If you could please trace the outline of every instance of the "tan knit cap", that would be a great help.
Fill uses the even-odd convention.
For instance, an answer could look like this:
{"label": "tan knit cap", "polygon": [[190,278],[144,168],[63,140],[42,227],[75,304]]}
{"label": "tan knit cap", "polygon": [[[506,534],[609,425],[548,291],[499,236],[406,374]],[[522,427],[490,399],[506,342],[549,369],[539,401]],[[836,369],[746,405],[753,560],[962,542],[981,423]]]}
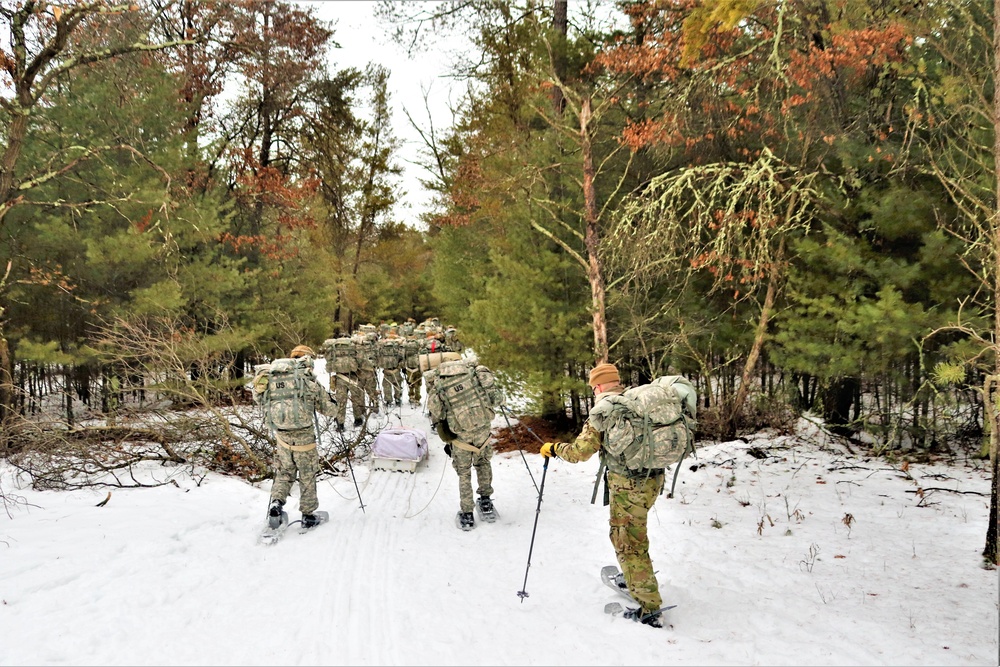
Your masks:
{"label": "tan knit cap", "polygon": [[592,388],[599,384],[603,384],[620,383],[620,378],[618,370],[614,364],[608,363],[602,363],[593,368],[590,372],[589,377],[589,383]]}
{"label": "tan knit cap", "polygon": [[315,353],[309,346],[303,345],[299,345],[292,349],[290,354],[290,358],[299,358],[305,356],[309,356],[316,357]]}

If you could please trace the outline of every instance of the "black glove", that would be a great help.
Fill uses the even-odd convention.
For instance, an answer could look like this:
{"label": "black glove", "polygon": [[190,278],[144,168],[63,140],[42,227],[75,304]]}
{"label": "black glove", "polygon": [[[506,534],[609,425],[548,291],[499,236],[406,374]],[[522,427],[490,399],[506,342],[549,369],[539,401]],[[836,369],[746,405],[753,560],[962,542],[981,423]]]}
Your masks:
{"label": "black glove", "polygon": [[434,427],[441,440],[446,443],[450,443],[456,439],[457,435],[450,430],[446,421],[439,421],[434,424]]}
{"label": "black glove", "polygon": [[450,459],[452,455],[452,447],[450,443],[444,445],[444,450],[446,454]]}

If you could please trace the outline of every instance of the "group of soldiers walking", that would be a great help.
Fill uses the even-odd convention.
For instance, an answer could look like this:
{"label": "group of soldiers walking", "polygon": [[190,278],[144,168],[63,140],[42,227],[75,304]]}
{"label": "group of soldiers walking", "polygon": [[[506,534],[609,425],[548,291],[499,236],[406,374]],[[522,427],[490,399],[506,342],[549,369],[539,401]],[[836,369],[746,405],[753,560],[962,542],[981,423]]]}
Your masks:
{"label": "group of soldiers walking", "polygon": [[448,352],[460,353],[463,348],[454,327],[442,327],[438,318],[430,318],[419,324],[412,317],[402,324],[382,322],[378,327],[371,324],[362,325],[350,336],[327,339],[318,350],[325,359],[327,370],[330,374],[330,391],[334,394],[338,409],[335,419],[337,430],[344,431],[346,422],[348,402],[352,407],[353,427],[362,425],[369,414],[375,414],[402,405],[404,378],[406,383],[407,398],[411,407],[420,406],[423,374],[427,364],[421,365],[421,355]]}

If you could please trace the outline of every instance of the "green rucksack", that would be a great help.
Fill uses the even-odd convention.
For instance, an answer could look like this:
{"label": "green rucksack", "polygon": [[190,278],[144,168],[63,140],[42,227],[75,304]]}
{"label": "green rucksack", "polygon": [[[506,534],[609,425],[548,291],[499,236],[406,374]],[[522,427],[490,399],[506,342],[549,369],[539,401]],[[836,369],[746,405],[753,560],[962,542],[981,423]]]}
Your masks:
{"label": "green rucksack", "polygon": [[320,350],[327,362],[327,371],[331,373],[356,373],[358,369],[358,352],[350,337],[340,337],[335,339],[328,339],[321,345]]}
{"label": "green rucksack", "polygon": [[378,366],[386,370],[397,370],[402,364],[404,355],[403,340],[396,338],[379,339],[376,344],[376,362]]}
{"label": "green rucksack", "polygon": [[431,401],[427,404],[435,420],[446,419],[450,430],[463,437],[478,431],[488,430],[495,415],[494,409],[503,404],[503,397],[492,372],[486,366],[478,365],[473,361],[463,359],[443,362],[434,369],[433,392],[439,403]]}
{"label": "green rucksack", "polygon": [[402,343],[403,353],[403,360],[402,365],[409,371],[415,371],[420,369],[419,359],[421,348],[421,344],[419,340],[408,338]]}
{"label": "green rucksack", "polygon": [[295,359],[285,358],[275,360],[271,363],[256,366],[254,379],[252,385],[255,401],[261,406],[264,417],[272,429],[282,431],[289,430],[312,429],[314,424],[314,408],[313,401],[306,391],[306,379],[312,375],[313,361],[309,356]]}
{"label": "green rucksack", "polygon": [[603,450],[611,460],[610,470],[620,466],[631,473],[663,469],[677,463],[671,493],[672,497],[681,462],[688,453],[694,451],[694,439],[696,424],[697,394],[692,382],[681,376],[660,376],[648,384],[632,388],[619,395],[609,396],[596,407],[591,416],[601,423],[604,434]]}

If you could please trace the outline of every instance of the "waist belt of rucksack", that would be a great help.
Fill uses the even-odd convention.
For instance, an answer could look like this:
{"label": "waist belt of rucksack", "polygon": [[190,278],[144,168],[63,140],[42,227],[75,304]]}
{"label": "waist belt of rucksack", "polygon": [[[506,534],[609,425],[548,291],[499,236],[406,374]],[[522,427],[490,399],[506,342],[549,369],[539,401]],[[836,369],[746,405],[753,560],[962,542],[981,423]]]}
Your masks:
{"label": "waist belt of rucksack", "polygon": [[478,454],[482,449],[485,445],[485,441],[480,447],[476,447],[471,444],[461,440],[457,439],[450,443],[453,447]]}
{"label": "waist belt of rucksack", "polygon": [[663,469],[642,469],[644,470],[628,471],[622,474],[622,476],[632,479],[643,479],[664,474],[665,470]]}
{"label": "waist belt of rucksack", "polygon": [[614,473],[620,477],[624,477],[627,479],[645,479],[648,477],[655,477],[664,473],[663,468],[651,468],[647,470],[627,470],[624,472],[616,472]]}
{"label": "waist belt of rucksack", "polygon": [[296,452],[302,452],[309,451],[317,447],[316,442],[305,445],[292,445],[284,442],[276,431],[275,436],[278,445],[286,449]]}

